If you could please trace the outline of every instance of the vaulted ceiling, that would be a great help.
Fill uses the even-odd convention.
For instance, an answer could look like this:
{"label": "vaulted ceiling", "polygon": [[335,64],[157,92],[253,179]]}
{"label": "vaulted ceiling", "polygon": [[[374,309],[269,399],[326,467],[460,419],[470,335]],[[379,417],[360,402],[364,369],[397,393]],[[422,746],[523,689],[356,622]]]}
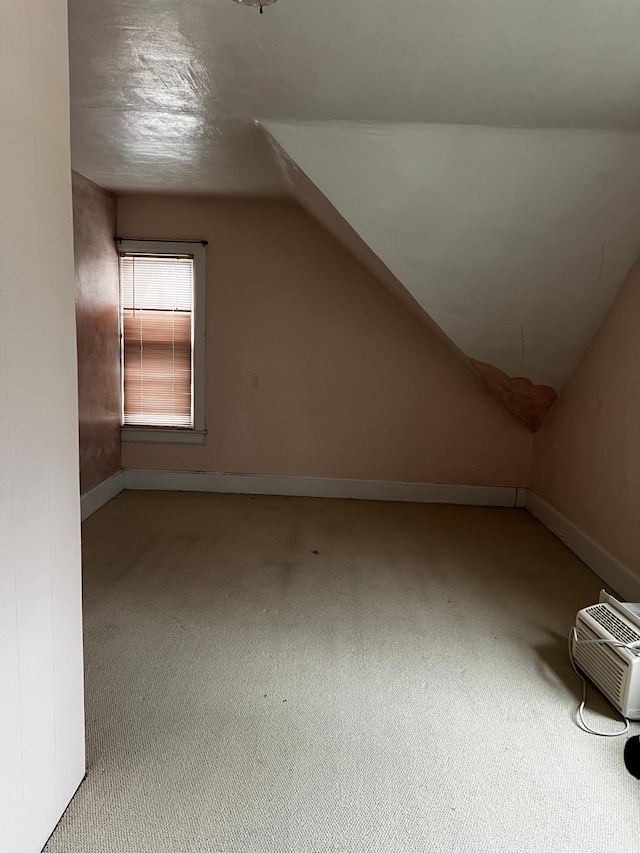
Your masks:
{"label": "vaulted ceiling", "polygon": [[[428,315],[479,368],[488,384],[505,390],[513,374],[559,389],[572,371],[640,247],[640,135],[640,53],[637,49],[640,8],[633,0],[423,0],[280,0],[260,13],[227,0],[69,0],[73,168],[115,192],[271,195],[291,192],[414,307]],[[528,422],[524,411],[505,400],[515,414]],[[270,131],[271,148],[256,119]]]}
{"label": "vaulted ceiling", "polygon": [[[287,123],[270,121],[264,123],[293,193],[342,240],[340,221],[345,220],[453,342],[471,358],[495,366],[511,376],[523,376],[558,389],[567,381],[640,248],[640,134],[579,130],[532,130],[384,123]],[[313,187],[323,195],[334,208],[318,207]]]}

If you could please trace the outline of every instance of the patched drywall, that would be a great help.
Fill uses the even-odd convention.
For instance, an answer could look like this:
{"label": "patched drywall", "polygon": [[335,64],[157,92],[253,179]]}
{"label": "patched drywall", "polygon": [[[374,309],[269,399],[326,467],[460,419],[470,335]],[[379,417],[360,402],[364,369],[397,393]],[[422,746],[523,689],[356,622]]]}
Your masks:
{"label": "patched drywall", "polygon": [[[362,241],[456,346],[470,358],[494,366],[510,377],[526,377],[535,384],[561,389],[578,362],[636,256],[640,230],[640,135],[631,133],[543,130],[337,122],[265,122],[278,160],[293,192],[332,232],[353,245],[353,233]],[[321,205],[311,197],[321,193],[330,204]]]}
{"label": "patched drywall", "polygon": [[81,492],[85,493],[121,469],[120,435],[120,368],[118,260],[114,242],[116,230],[116,198],[74,171],[73,176],[73,210],[78,363],[79,431]]}
{"label": "patched drywall", "polygon": [[531,483],[532,490],[555,508],[602,547],[640,576],[640,525],[638,521],[638,505],[640,501],[640,348],[640,262],[634,266],[578,368],[535,438]]}
{"label": "patched drywall", "polygon": [[[527,481],[532,435],[486,392],[474,371],[424,326],[355,259],[295,203],[123,196],[118,203],[119,236],[207,240],[207,433],[205,446],[123,444],[124,467],[486,485],[523,486]],[[255,373],[260,387],[252,387]]]}

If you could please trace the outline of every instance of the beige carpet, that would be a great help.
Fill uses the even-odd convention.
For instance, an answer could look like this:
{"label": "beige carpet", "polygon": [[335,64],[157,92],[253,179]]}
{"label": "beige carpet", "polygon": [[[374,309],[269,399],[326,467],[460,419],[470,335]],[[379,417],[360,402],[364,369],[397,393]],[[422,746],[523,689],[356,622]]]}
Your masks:
{"label": "beige carpet", "polygon": [[[525,511],[312,499],[126,492],[84,524],[88,758],[88,776],[47,847],[47,853],[418,853],[637,853],[640,848],[640,784],[625,772],[622,757],[624,740],[597,739],[579,731],[573,720],[579,685],[567,662],[566,636],[577,608],[595,602],[600,582]],[[606,703],[590,693],[598,725],[616,725]]]}

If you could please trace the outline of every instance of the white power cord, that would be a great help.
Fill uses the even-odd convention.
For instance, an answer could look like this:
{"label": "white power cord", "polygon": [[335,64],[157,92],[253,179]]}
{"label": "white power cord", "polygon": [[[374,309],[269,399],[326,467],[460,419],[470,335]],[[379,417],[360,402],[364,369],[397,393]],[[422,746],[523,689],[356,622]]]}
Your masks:
{"label": "white power cord", "polygon": [[579,640],[575,626],[574,626],[569,636],[568,641],[569,657],[573,670],[580,679],[582,683],[582,698],[577,711],[581,728],[588,733],[602,737],[619,737],[629,732],[630,722],[624,715],[625,726],[622,730],[614,732],[606,732],[593,729],[585,722],[583,712],[585,708],[587,695],[587,683],[586,679],[576,666],[573,655],[573,644],[586,644],[609,645],[634,650],[638,649],[639,643],[627,644],[613,640]]}

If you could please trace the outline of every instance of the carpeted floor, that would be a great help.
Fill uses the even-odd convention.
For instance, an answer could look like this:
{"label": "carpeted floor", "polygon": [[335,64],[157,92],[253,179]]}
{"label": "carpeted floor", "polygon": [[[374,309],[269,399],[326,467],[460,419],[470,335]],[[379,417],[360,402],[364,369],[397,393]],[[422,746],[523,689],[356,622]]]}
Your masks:
{"label": "carpeted floor", "polygon": [[[88,776],[46,848],[48,853],[521,853],[636,853],[640,848],[640,783],[625,772],[622,757],[625,739],[599,739],[582,733],[573,722],[579,686],[566,657],[566,636],[578,607],[595,602],[601,582],[525,511],[315,499],[124,492],[84,524]],[[617,724],[606,703],[591,692],[592,719],[602,726]]]}

